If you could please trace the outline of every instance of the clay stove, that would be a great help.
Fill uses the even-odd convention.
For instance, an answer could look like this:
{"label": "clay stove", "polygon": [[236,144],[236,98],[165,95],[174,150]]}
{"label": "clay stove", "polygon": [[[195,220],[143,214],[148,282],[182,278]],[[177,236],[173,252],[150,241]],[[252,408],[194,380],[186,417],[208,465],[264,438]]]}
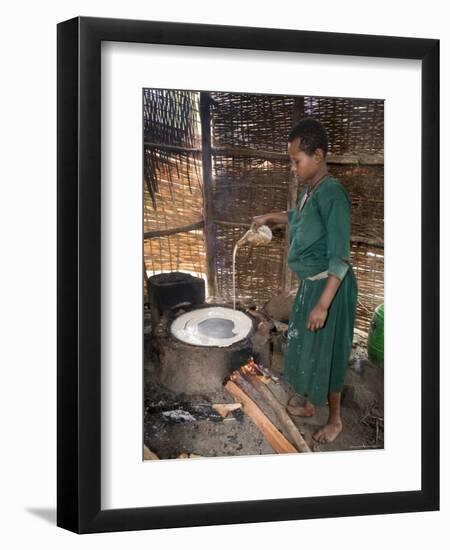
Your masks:
{"label": "clay stove", "polygon": [[270,356],[270,324],[261,313],[250,310],[245,312],[222,304],[207,304],[195,305],[183,303],[178,307],[173,307],[165,312],[155,328],[153,342],[158,358],[159,381],[165,387],[177,393],[194,394],[214,393],[221,390],[223,381],[231,372],[247,362],[250,355],[267,367]]}

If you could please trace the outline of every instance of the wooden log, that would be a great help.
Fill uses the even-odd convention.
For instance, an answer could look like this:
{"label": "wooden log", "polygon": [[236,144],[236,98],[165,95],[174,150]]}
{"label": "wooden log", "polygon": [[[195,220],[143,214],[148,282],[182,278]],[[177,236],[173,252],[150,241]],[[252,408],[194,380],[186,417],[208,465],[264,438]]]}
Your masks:
{"label": "wooden log", "polygon": [[[211,152],[213,156],[246,157],[278,161],[288,164],[290,161],[288,153],[283,151],[264,150],[249,147],[230,146],[226,147],[211,147]],[[337,155],[328,154],[326,159],[327,164],[346,165],[384,165],[384,154],[365,154],[353,155],[351,154]]]}
{"label": "wooden log", "polygon": [[287,153],[275,151],[258,149],[249,147],[228,146],[226,147],[215,147],[211,148],[211,151],[214,156],[246,157],[249,158],[261,158],[269,160],[278,160],[284,162],[289,162],[289,157]]}
{"label": "wooden log", "polygon": [[249,416],[275,451],[280,454],[285,453],[297,453],[297,450],[272,423],[264,414],[261,410],[243,390],[232,380],[228,380],[225,386],[226,388],[237,400],[243,404],[243,409]]}
{"label": "wooden log", "polygon": [[[295,276],[293,271],[289,268],[287,259],[290,246],[289,239],[289,228],[287,223],[284,228],[284,244],[283,242],[284,251],[282,263],[281,284],[281,289],[288,292],[292,289]],[[297,201],[299,190],[298,180],[294,175],[293,171],[289,169],[289,183],[288,188],[286,210],[294,208]],[[293,101],[292,120],[292,128],[304,117],[305,107],[305,100],[303,96],[295,97]],[[290,159],[288,156],[288,162],[291,163]],[[272,227],[273,232],[276,227]]]}
{"label": "wooden log", "polygon": [[203,220],[184,226],[169,229],[159,230],[154,230],[148,231],[144,233],[144,240],[165,236],[169,236],[184,232],[188,232],[194,230],[200,229],[204,227],[204,221]]}
{"label": "wooden log", "polygon": [[294,423],[284,408],[266,384],[259,380],[258,376],[245,372],[241,374],[261,395],[275,412],[282,426],[290,437],[300,452],[311,452],[311,450]]}
{"label": "wooden log", "polygon": [[239,409],[242,405],[239,403],[226,403],[222,404],[213,404],[212,407],[215,410],[224,418],[226,418],[230,412]]}
{"label": "wooden log", "polygon": [[[232,373],[230,379],[237,384],[262,411],[265,416],[276,426],[277,418],[272,409],[262,397],[259,391],[256,389],[242,376],[241,372],[237,370]],[[276,429],[281,429],[278,425]]]}
{"label": "wooden log", "polygon": [[250,219],[248,221],[244,222],[235,221],[221,220],[217,220],[217,219],[213,222],[217,225],[227,226],[232,227],[242,227],[248,229],[251,222]]}
{"label": "wooden log", "polygon": [[147,141],[144,141],[144,146],[157,149],[161,149],[173,152],[179,153],[183,153],[200,154],[203,150],[200,148],[192,148],[167,144],[160,143]]}
{"label": "wooden log", "polygon": [[158,455],[152,451],[144,444],[144,460],[152,460],[159,459]]}
{"label": "wooden log", "polygon": [[367,237],[357,235],[353,235],[352,237],[351,235],[351,242],[357,244],[363,244],[375,247],[375,248],[379,248],[384,249],[384,241],[366,238]]}

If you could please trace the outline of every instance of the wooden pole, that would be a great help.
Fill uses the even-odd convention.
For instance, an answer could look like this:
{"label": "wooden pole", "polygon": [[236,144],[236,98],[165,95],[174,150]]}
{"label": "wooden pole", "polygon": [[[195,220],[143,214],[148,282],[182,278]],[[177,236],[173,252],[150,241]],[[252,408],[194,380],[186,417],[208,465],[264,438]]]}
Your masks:
{"label": "wooden pole", "polygon": [[[285,251],[282,272],[282,288],[285,292],[289,292],[292,287],[292,280],[293,274],[288,265],[287,260],[289,249],[289,227],[286,223],[285,242],[284,247]],[[291,209],[295,207],[298,193],[298,185],[297,180],[293,175],[289,166],[289,184],[287,196],[287,209]],[[302,97],[295,98],[292,116],[292,126],[294,127],[304,115],[304,98]]]}
{"label": "wooden pole", "polygon": [[297,449],[292,445],[264,414],[261,410],[252,400],[236,383],[231,380],[228,380],[225,386],[226,388],[238,401],[242,403],[244,412],[246,412],[261,432],[272,447],[277,453],[298,453]]}
{"label": "wooden pole", "polygon": [[167,236],[177,234],[182,232],[186,232],[197,229],[200,229],[204,227],[204,220],[191,224],[170,229],[160,230],[156,230],[148,231],[144,233],[144,240],[163,236]]}
{"label": "wooden pole", "polygon": [[216,281],[216,267],[215,248],[214,244],[215,238],[213,199],[212,172],[211,132],[210,98],[208,92],[200,92],[200,113],[202,140],[202,162],[203,184],[204,216],[204,232],[206,251],[208,295],[213,299],[215,298],[217,286]]}
{"label": "wooden pole", "polygon": [[[269,160],[274,160],[289,163],[288,153],[284,152],[265,150],[248,147],[227,146],[227,147],[211,147],[211,152],[212,156],[232,156],[254,158],[263,158]],[[327,155],[327,164],[348,165],[384,165],[384,158],[383,154],[370,154],[366,153],[354,154],[346,154],[340,155]],[[201,154],[202,149],[171,145],[145,141],[144,145],[149,148],[181,153]]]}
{"label": "wooden pole", "polygon": [[282,426],[290,437],[300,452],[311,452],[311,450],[300,433],[298,429],[284,408],[272,392],[269,387],[260,380],[259,380],[258,376],[245,372],[241,374],[260,394],[270,406],[276,414]]}

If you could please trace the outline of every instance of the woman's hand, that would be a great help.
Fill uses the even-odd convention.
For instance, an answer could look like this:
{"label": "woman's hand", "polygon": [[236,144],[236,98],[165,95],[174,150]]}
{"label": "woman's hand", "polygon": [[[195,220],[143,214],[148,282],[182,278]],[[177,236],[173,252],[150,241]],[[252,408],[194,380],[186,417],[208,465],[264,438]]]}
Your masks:
{"label": "woman's hand", "polygon": [[311,310],[307,324],[307,329],[312,331],[317,330],[323,327],[325,323],[328,313],[328,309],[319,303]]}
{"label": "woman's hand", "polygon": [[258,229],[258,227],[267,223],[270,219],[270,214],[263,214],[265,215],[254,216],[252,219],[251,226],[250,224],[250,229],[254,231]]}

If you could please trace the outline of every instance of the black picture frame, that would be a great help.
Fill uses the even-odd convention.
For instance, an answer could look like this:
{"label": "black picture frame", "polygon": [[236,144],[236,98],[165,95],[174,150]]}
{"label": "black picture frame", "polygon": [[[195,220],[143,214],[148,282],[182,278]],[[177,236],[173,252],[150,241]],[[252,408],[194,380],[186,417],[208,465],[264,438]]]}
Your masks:
{"label": "black picture frame", "polygon": [[[365,35],[204,24],[77,17],[57,24],[57,145],[58,149],[57,192],[57,525],[77,533],[87,533],[318,518],[439,510],[439,39]],[[421,491],[409,491],[197,504],[101,510],[101,381],[100,356],[101,316],[100,194],[101,62],[101,41],[109,41],[232,48],[422,60],[421,91],[422,170],[421,177],[422,223],[421,246],[422,257],[421,332]]]}

